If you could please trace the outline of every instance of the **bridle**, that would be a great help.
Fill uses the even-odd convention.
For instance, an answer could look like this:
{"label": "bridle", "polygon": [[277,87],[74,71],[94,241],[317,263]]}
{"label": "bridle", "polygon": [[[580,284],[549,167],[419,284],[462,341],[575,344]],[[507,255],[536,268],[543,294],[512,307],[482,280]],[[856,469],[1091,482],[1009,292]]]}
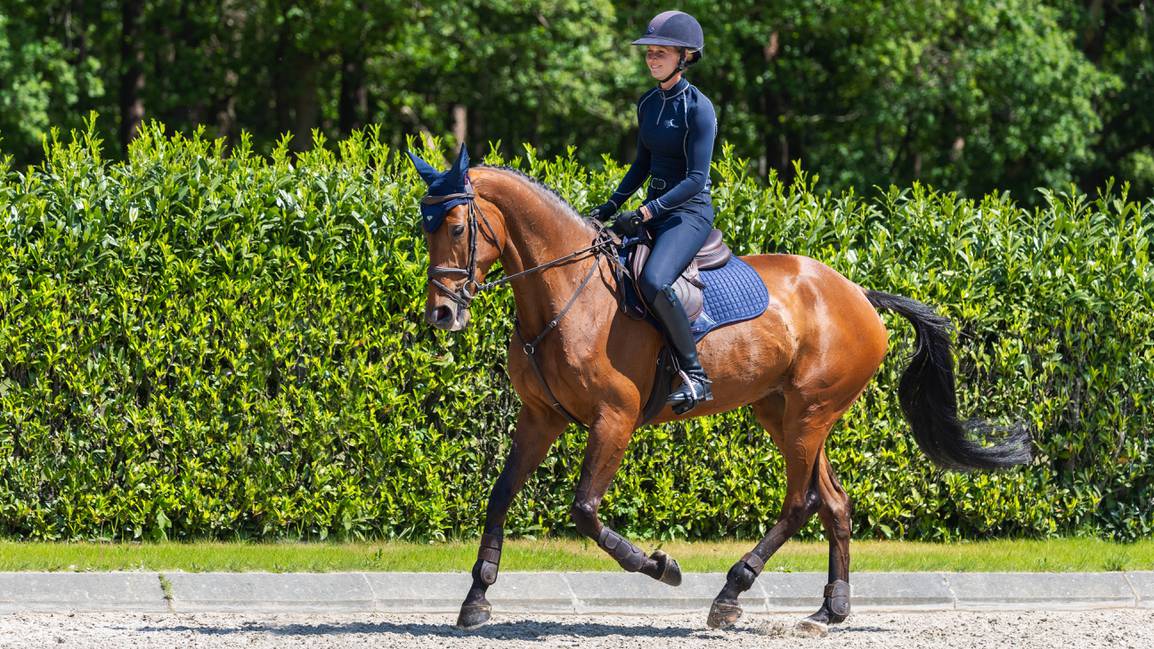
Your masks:
{"label": "bridle", "polygon": [[[484,214],[477,206],[475,200],[475,193],[469,184],[463,192],[441,195],[425,195],[420,202],[425,205],[436,205],[463,198],[468,206],[468,224],[469,250],[467,268],[440,266],[430,266],[427,275],[427,283],[435,287],[456,303],[467,309],[476,295],[488,287],[476,282],[477,260],[477,238],[476,234],[479,230],[477,214],[479,213],[486,229],[485,238],[495,246],[499,246],[495,233]],[[454,291],[439,280],[440,277],[464,275],[467,280]]]}
{"label": "bridle", "polygon": [[[466,182],[465,191],[442,195],[425,195],[420,202],[425,205],[435,205],[464,198],[468,208],[468,221],[469,251],[467,268],[443,266],[430,266],[427,275],[427,284],[436,288],[457,304],[467,309],[480,292],[509,282],[515,279],[591,255],[599,259],[603,256],[608,259],[618,285],[621,281],[622,265],[615,252],[615,241],[607,228],[595,220],[589,220],[598,232],[590,245],[550,261],[486,283],[477,283],[477,233],[482,232],[488,241],[496,247],[501,248],[494,230],[476,201],[476,195],[470,183]],[[535,354],[540,343],[549,332],[556,328],[591,280],[601,263],[593,263],[570,299],[540,333],[530,341],[521,333],[519,321],[514,318],[514,329],[523,344],[522,348],[554,408],[572,422],[583,427],[582,423],[561,404],[550,388],[537,362]],[[456,291],[439,281],[441,277],[463,275],[466,279]],[[485,225],[483,231],[479,224]]]}
{"label": "bridle", "polygon": [[[616,255],[612,254],[614,241],[606,228],[596,221],[591,221],[597,230],[597,235],[590,245],[540,265],[485,283],[477,282],[477,233],[481,232],[490,243],[496,247],[501,248],[494,230],[476,200],[476,193],[468,183],[464,192],[441,195],[426,195],[420,200],[423,205],[435,205],[464,198],[468,209],[468,242],[469,250],[467,267],[430,266],[427,273],[427,284],[436,288],[457,304],[467,309],[471,303],[481,292],[506,283],[520,277],[548,269],[590,254],[597,256],[606,255],[611,261],[617,261]],[[570,301],[554,321],[560,320],[578,294],[584,289],[597,266],[595,263]],[[439,280],[447,276],[465,276],[465,280],[455,291]],[[483,224],[483,231],[479,224]]]}

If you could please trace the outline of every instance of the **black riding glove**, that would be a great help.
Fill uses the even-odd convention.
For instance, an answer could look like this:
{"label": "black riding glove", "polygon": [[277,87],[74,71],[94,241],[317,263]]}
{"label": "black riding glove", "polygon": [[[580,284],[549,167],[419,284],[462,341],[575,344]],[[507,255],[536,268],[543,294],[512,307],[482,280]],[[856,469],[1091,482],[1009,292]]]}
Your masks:
{"label": "black riding glove", "polygon": [[640,211],[636,210],[627,210],[618,214],[611,228],[615,232],[621,235],[636,236],[639,234],[644,219]]}
{"label": "black riding glove", "polygon": [[594,208],[588,213],[587,218],[602,222],[611,218],[619,209],[617,205],[611,202],[607,202]]}

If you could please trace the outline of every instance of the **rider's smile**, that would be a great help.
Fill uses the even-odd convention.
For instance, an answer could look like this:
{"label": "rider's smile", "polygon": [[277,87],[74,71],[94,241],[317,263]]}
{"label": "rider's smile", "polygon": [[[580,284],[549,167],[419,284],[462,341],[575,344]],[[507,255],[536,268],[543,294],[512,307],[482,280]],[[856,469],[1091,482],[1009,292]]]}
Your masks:
{"label": "rider's smile", "polygon": [[652,76],[657,79],[663,79],[673,72],[677,65],[677,59],[678,53],[674,48],[663,46],[648,46],[646,53],[646,64]]}

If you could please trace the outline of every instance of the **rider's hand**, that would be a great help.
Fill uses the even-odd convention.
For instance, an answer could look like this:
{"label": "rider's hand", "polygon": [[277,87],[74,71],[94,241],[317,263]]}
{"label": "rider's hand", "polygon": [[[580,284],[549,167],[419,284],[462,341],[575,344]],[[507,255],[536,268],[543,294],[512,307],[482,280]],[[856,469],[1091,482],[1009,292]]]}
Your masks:
{"label": "rider's hand", "polygon": [[620,235],[637,236],[641,229],[643,218],[642,214],[636,210],[627,210],[618,214],[613,224],[612,229]]}
{"label": "rider's hand", "polygon": [[588,213],[589,220],[604,221],[610,219],[613,215],[617,213],[618,209],[616,205],[610,202],[607,202],[594,208]]}

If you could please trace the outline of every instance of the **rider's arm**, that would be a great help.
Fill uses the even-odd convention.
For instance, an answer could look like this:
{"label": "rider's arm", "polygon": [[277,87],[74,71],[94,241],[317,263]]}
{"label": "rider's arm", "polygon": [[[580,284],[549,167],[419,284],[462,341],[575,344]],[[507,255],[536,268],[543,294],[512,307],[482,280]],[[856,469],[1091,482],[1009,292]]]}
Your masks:
{"label": "rider's arm", "polygon": [[618,187],[609,200],[616,209],[620,209],[624,204],[641,186],[650,174],[651,154],[639,134],[637,142],[637,152],[634,160]]}
{"label": "rider's arm", "polygon": [[717,127],[716,115],[712,104],[706,99],[702,98],[694,107],[689,117],[687,139],[685,144],[687,160],[687,177],[659,198],[645,204],[651,218],[655,218],[693,198],[705,188],[709,175],[712,154]]}
{"label": "rider's arm", "polygon": [[634,160],[618,187],[609,200],[615,209],[620,209],[624,204],[641,186],[650,175],[651,167],[651,152],[646,146],[640,133],[640,128],[642,117],[642,110],[648,101],[660,91],[657,87],[644,94],[639,100],[636,107],[639,129],[636,155]]}

